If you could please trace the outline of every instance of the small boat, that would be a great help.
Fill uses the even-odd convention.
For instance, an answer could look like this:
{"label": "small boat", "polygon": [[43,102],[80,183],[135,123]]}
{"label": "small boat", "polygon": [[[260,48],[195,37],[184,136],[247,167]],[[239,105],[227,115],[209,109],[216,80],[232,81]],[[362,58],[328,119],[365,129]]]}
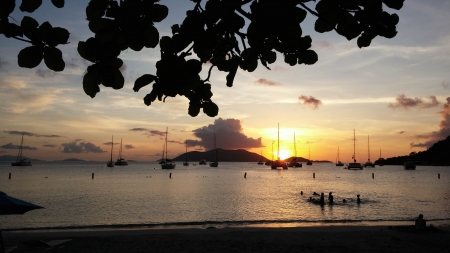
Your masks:
{"label": "small boat", "polygon": [[310,159],[310,147],[309,150],[309,154],[308,163],[307,161],[306,165],[312,165],[312,163]]}
{"label": "small boat", "polygon": [[184,164],[183,162],[183,166],[189,166],[189,163],[187,157],[187,140],[185,142],[186,148],[185,159],[186,157]]}
{"label": "small boat", "polygon": [[344,169],[353,170],[362,170],[363,168],[362,164],[361,163],[357,163],[356,161],[355,148],[356,142],[355,133],[355,129],[354,132],[354,151],[353,156],[352,158],[354,162],[353,163],[349,163],[348,166],[344,167]]}
{"label": "small boat", "polygon": [[162,169],[174,169],[176,165],[173,161],[167,158],[167,145],[168,127],[166,127],[165,142],[165,146],[164,144],[165,154],[163,151],[163,158],[161,160],[160,164]]}
{"label": "small boat", "polygon": [[203,159],[199,161],[199,165],[206,165],[206,161],[207,160]]}
{"label": "small boat", "polygon": [[114,163],[112,159],[113,147],[114,143],[113,142],[113,138],[112,136],[111,149],[111,154],[110,159],[107,163],[107,167],[114,167]]}
{"label": "small boat", "polygon": [[338,148],[337,157],[336,164],[334,165],[339,166],[344,166],[344,165],[339,159],[339,145]]}
{"label": "small boat", "polygon": [[119,151],[119,156],[116,162],[115,161],[115,165],[120,166],[126,166],[128,165],[127,161],[123,158],[122,158],[121,154],[122,156],[122,140],[121,138],[121,143]]}
{"label": "small boat", "polygon": [[279,147],[280,147],[279,142],[279,122],[278,125],[278,148],[277,157],[278,159],[272,162],[271,165],[271,169],[288,169],[288,167],[285,162],[281,161],[279,156],[280,152]]}
{"label": "small boat", "polygon": [[369,139],[369,135],[368,138],[368,160],[365,164],[364,162],[364,167],[375,167],[375,164],[370,161],[370,152]]}
{"label": "small boat", "polygon": [[288,167],[302,167],[302,163],[297,162],[296,144],[295,135],[295,131],[294,133],[294,158],[288,163]]}
{"label": "small boat", "polygon": [[381,147],[380,150],[380,157],[378,161],[379,161],[378,166],[384,166],[384,163],[381,159]]}
{"label": "small boat", "polygon": [[[260,161],[256,164],[261,165],[265,164],[264,163],[263,161]],[[262,150],[261,152],[261,158],[262,156]]]}
{"label": "small boat", "polygon": [[416,169],[416,165],[415,165],[414,161],[410,160],[406,160],[404,163],[404,169],[407,170],[414,170]]}
{"label": "small boat", "polygon": [[272,162],[273,161],[266,161],[264,164],[267,166],[271,166]]}
{"label": "small boat", "polygon": [[26,158],[22,157],[23,153],[23,134],[22,137],[21,143],[19,149],[18,155],[16,159],[16,162],[14,162],[10,165],[15,166],[32,166],[31,162]]}
{"label": "small boat", "polygon": [[218,167],[218,156],[216,144],[216,137],[214,132],[214,136],[215,152],[215,157],[214,161],[213,161],[209,163],[210,167]]}

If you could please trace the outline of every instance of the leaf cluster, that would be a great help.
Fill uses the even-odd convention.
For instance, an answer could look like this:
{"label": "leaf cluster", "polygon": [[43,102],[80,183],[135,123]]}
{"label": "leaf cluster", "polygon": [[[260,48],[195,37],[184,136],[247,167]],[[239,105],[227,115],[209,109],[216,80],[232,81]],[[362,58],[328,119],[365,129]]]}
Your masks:
{"label": "leaf cluster", "polygon": [[[49,22],[45,22],[40,25],[36,20],[29,16],[25,16],[19,25],[9,22],[9,15],[14,11],[16,4],[14,0],[2,0],[0,3],[0,33],[9,38],[13,38],[30,43],[32,46],[22,49],[18,55],[18,66],[26,68],[33,68],[39,65],[43,60],[48,68],[55,71],[63,71],[65,67],[65,63],[63,60],[61,51],[56,46],[68,43],[69,33],[66,29],[58,27],[53,27]],[[22,12],[33,12],[42,4],[42,0],[23,0],[19,8]],[[56,7],[61,8],[64,6],[64,0],[51,0]],[[22,39],[26,37],[29,40]]]}

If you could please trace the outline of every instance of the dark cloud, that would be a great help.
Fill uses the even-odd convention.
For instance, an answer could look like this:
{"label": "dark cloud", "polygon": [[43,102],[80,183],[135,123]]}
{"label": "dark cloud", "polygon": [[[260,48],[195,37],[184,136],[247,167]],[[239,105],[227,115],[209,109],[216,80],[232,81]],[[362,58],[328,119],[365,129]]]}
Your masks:
{"label": "dark cloud", "polygon": [[242,121],[235,119],[226,119],[218,118],[212,124],[193,130],[193,135],[201,140],[186,140],[187,144],[191,147],[198,146],[202,147],[206,150],[210,150],[214,148],[214,132],[216,136],[217,147],[225,149],[243,149],[258,148],[263,147],[261,140],[261,138],[256,139],[247,137],[243,132]]}
{"label": "dark cloud", "polygon": [[[105,142],[107,143],[103,143],[103,145],[107,145],[110,146],[112,143],[113,142]],[[113,143],[114,144],[112,145],[117,145],[121,143]]]}
{"label": "dark cloud", "polygon": [[56,72],[49,70],[39,69],[38,68],[35,72],[36,75],[43,78],[50,78],[56,76],[57,74]]}
{"label": "dark cloud", "polygon": [[401,131],[396,134],[401,134],[405,133],[405,131]]}
{"label": "dark cloud", "polygon": [[203,151],[205,149],[201,148],[198,148],[194,150],[198,151]]}
{"label": "dark cloud", "polygon": [[102,150],[99,146],[95,146],[95,144],[88,142],[82,142],[78,143],[74,141],[75,142],[61,144],[63,153],[102,153],[107,151]]}
{"label": "dark cloud", "polygon": [[410,146],[413,147],[425,147],[427,148],[431,146],[435,143],[440,140],[442,140],[450,136],[450,97],[446,97],[446,102],[442,107],[442,111],[438,112],[441,114],[442,119],[440,123],[439,124],[439,130],[428,133],[416,135],[415,137],[418,138],[428,139],[428,140],[422,143],[411,143]]}
{"label": "dark cloud", "polygon": [[55,135],[42,135],[28,132],[20,131],[4,131],[2,132],[7,133],[13,135],[22,135],[34,137],[41,137],[54,138],[58,138],[63,137],[65,136]]}
{"label": "dark cloud", "polygon": [[148,131],[148,129],[144,128],[131,128],[133,129],[129,129],[129,131]]}
{"label": "dark cloud", "polygon": [[277,82],[272,81],[265,79],[260,79],[256,81],[255,80],[255,84],[257,84],[269,86],[281,86],[281,84]]}
{"label": "dark cloud", "polygon": [[74,142],[79,142],[85,140],[83,139],[75,139]]}
{"label": "dark cloud", "polygon": [[420,98],[407,98],[404,94],[400,94],[396,96],[396,101],[398,102],[388,104],[388,107],[394,109],[399,108],[407,110],[407,109],[411,108],[428,109],[426,108],[436,107],[440,104],[437,100],[435,96],[430,96],[426,97],[431,101],[427,102]]}
{"label": "dark cloud", "polygon": [[90,64],[90,62],[80,57],[71,57],[69,60],[65,59],[65,61],[66,67],[73,68],[79,68],[83,69],[87,68]]}
{"label": "dark cloud", "polygon": [[303,105],[308,105],[315,109],[317,109],[321,104],[322,106],[322,101],[312,96],[300,95],[298,98],[298,102],[301,103],[305,104]]}
{"label": "dark cloud", "polygon": [[149,130],[148,132],[150,136],[165,136],[166,133],[158,130]]}
{"label": "dark cloud", "polygon": [[[0,147],[0,148],[7,149],[19,149],[20,147],[20,145],[15,145],[11,143],[7,143],[9,144],[5,144],[1,146]],[[22,146],[22,149],[31,150],[37,150],[37,148],[36,147],[26,146]]]}
{"label": "dark cloud", "polygon": [[173,143],[185,145],[185,142],[178,141],[172,140],[168,140],[168,142]]}
{"label": "dark cloud", "polygon": [[125,147],[125,149],[134,149],[135,147],[131,144],[127,144],[123,147]]}
{"label": "dark cloud", "polygon": [[54,148],[57,146],[53,144],[45,144],[41,146],[44,146],[42,147]]}

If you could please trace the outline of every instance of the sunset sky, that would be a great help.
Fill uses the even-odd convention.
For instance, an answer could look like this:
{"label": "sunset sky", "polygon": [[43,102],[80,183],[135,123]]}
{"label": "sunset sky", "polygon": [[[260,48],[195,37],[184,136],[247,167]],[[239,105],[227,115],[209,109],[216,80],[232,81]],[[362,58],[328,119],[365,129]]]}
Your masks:
{"label": "sunset sky", "polygon": [[[58,73],[49,70],[43,62],[34,69],[19,68],[16,55],[29,44],[0,35],[0,155],[17,155],[17,148],[24,133],[25,156],[45,160],[59,160],[69,158],[102,161],[108,160],[112,134],[116,144],[123,140],[123,158],[141,161],[153,161],[160,158],[164,142],[164,131],[169,128],[169,157],[174,157],[185,152],[184,140],[189,140],[188,151],[214,149],[213,133],[217,133],[217,147],[225,149],[245,149],[272,158],[272,142],[276,151],[277,124],[280,123],[280,148],[287,155],[293,155],[294,133],[296,137],[297,155],[308,158],[308,150],[311,149],[311,159],[335,161],[338,147],[342,161],[350,161],[353,153],[353,130],[355,129],[357,142],[356,159],[362,162],[367,160],[367,139],[370,135],[371,161],[378,159],[381,147],[382,158],[405,155],[411,152],[424,150],[433,143],[450,135],[450,0],[423,1],[419,0],[407,0],[400,11],[386,9],[399,15],[398,35],[392,39],[377,37],[368,48],[358,49],[355,40],[349,41],[333,32],[320,34],[313,30],[315,18],[309,14],[306,21],[302,23],[303,35],[311,35],[314,49],[319,55],[319,61],[313,65],[297,65],[290,68],[278,54],[278,60],[270,66],[271,71],[261,67],[251,73],[239,69],[232,88],[226,87],[226,73],[214,69],[211,78],[213,100],[220,108],[218,117],[211,118],[201,112],[196,118],[187,114],[189,100],[184,97],[168,98],[165,103],[157,101],[147,108],[142,99],[152,88],[144,87],[137,93],[132,90],[135,80],[143,74],[155,74],[155,64],[160,58],[159,47],[136,52],[129,49],[120,55],[125,64],[121,69],[125,79],[125,88],[117,90],[100,86],[101,92],[92,100],[82,89],[82,79],[88,63],[79,56],[76,50],[78,41],[85,41],[93,35],[88,28],[85,14],[88,0],[67,1],[64,9],[55,9],[48,0],[34,13],[28,14],[40,23],[48,21],[54,26],[64,27],[70,31],[70,44],[60,46],[67,69]],[[194,3],[188,0],[161,0],[160,3],[169,7],[169,16],[162,22],[156,24],[161,36],[171,35],[170,25],[182,23],[186,10],[193,9]],[[24,14],[17,8],[10,16],[19,24]],[[204,66],[201,77],[206,79],[208,66]],[[117,145],[113,156],[117,158]]]}

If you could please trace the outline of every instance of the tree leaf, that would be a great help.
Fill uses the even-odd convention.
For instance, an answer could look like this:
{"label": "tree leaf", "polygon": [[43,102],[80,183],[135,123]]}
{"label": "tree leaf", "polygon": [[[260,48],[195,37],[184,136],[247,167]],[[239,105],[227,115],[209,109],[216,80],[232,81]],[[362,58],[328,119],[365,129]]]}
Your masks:
{"label": "tree leaf", "polygon": [[35,11],[38,7],[39,8],[42,3],[42,0],[22,0],[22,3],[20,7],[19,7],[22,12],[27,12],[31,13]]}
{"label": "tree leaf", "polygon": [[59,44],[67,44],[70,34],[66,29],[59,27],[55,27],[51,29],[47,35],[47,39],[46,41],[49,46],[56,46]]}
{"label": "tree leaf", "polygon": [[44,61],[47,67],[52,70],[57,72],[62,71],[63,71],[65,67],[65,63],[63,60],[62,56],[62,52],[58,49],[54,47],[46,47],[44,50]]}
{"label": "tree leaf", "polygon": [[39,26],[39,32],[43,41],[47,41],[48,36],[53,27],[51,25],[48,21],[43,23]]}
{"label": "tree leaf", "polygon": [[203,103],[203,112],[210,117],[214,117],[218,115],[219,108],[218,107],[215,103],[211,102],[207,102]]}
{"label": "tree leaf", "polygon": [[0,19],[7,19],[10,14],[14,11],[16,5],[15,4],[15,0],[2,0],[0,3]]}
{"label": "tree leaf", "polygon": [[78,45],[77,50],[80,56],[85,59],[92,62],[89,58],[85,52],[85,46],[86,42],[82,41],[79,41]]}
{"label": "tree leaf", "polygon": [[144,74],[136,80],[133,89],[136,93],[137,92],[143,87],[144,87],[152,82],[157,80],[157,76],[152,75],[148,74]]}
{"label": "tree leaf", "polygon": [[198,103],[194,103],[190,102],[189,104],[188,113],[190,116],[195,117],[199,114],[200,110],[200,104]]}
{"label": "tree leaf", "polygon": [[316,52],[312,50],[307,50],[302,54],[302,58],[300,59],[299,60],[299,64],[301,59],[304,64],[311,65],[317,62],[318,60],[318,56]]}
{"label": "tree leaf", "polygon": [[115,68],[115,69],[112,70],[113,75],[114,79],[112,86],[112,88],[117,90],[123,88],[124,84],[124,78],[122,74],[119,70]]}
{"label": "tree leaf", "polygon": [[168,14],[169,10],[166,6],[157,4],[154,4],[153,8],[152,9],[151,18],[153,22],[160,22],[166,18]]}
{"label": "tree leaf", "polygon": [[64,6],[64,2],[65,4],[64,0],[51,0],[54,6],[58,8],[63,8]]}
{"label": "tree leaf", "polygon": [[148,27],[148,28],[144,33],[144,46],[147,48],[154,48],[158,45],[159,41],[159,33],[157,29],[152,25]]}
{"label": "tree leaf", "polygon": [[33,46],[22,49],[19,53],[18,56],[18,64],[20,67],[29,68],[33,68],[39,65],[43,58],[43,49],[40,47],[36,46]]}
{"label": "tree leaf", "polygon": [[97,93],[101,91],[100,90],[98,83],[95,82],[95,78],[93,73],[87,72],[83,78],[83,88],[86,94],[90,96],[92,98],[94,98]]}

